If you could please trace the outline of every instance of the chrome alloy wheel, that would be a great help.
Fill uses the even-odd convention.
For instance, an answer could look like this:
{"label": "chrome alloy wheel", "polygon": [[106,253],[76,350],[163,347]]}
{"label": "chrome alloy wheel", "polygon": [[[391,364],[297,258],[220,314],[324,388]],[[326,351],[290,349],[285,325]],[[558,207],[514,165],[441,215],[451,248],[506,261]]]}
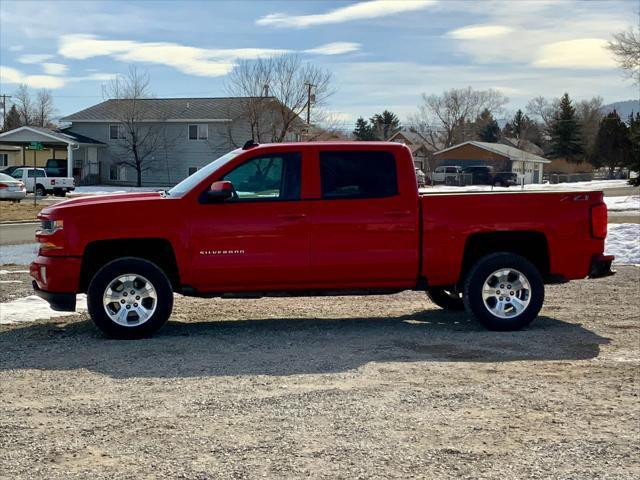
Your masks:
{"label": "chrome alloy wheel", "polygon": [[526,310],[529,305],[531,298],[531,286],[526,276],[519,271],[512,268],[504,268],[495,271],[485,280],[482,291],[482,297],[485,306],[490,313],[497,317],[505,319],[516,317]]}
{"label": "chrome alloy wheel", "polygon": [[136,274],[125,274],[119,276],[110,282],[105,291],[103,297],[103,305],[106,313],[112,321],[122,326],[129,327],[138,326],[146,322],[152,316],[156,309],[157,305],[157,293],[155,288],[151,282],[143,276]]}

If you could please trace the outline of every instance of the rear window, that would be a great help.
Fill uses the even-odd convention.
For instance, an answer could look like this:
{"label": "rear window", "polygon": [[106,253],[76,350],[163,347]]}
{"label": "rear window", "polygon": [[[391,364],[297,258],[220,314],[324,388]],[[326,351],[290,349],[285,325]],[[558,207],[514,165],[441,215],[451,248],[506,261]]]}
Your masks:
{"label": "rear window", "polygon": [[392,153],[385,151],[322,151],[320,155],[320,161],[322,196],[325,199],[378,198],[393,196],[398,194],[398,190],[395,158]]}

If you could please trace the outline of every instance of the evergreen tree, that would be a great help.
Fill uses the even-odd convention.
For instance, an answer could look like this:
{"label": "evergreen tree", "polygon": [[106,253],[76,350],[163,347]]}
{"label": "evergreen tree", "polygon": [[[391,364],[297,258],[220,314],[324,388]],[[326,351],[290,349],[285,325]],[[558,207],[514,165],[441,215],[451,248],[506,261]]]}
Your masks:
{"label": "evergreen tree", "polygon": [[639,175],[634,179],[632,179],[628,182],[636,186],[640,185],[640,111],[634,117],[633,113],[629,116],[628,125],[628,129],[630,145],[630,153],[625,165],[630,170],[637,173]]}
{"label": "evergreen tree", "polygon": [[374,134],[378,140],[387,140],[402,128],[398,116],[392,112],[385,110],[381,114],[377,114],[371,117],[370,121]]}
{"label": "evergreen tree", "polygon": [[557,158],[565,158],[568,162],[580,163],[583,159],[584,150],[580,136],[580,126],[576,116],[575,109],[569,96],[566,92],[561,99],[557,110],[551,123],[549,134],[551,138],[551,156]]}
{"label": "evergreen tree", "polygon": [[514,138],[520,141],[525,140],[532,142],[538,145],[541,145],[541,136],[540,129],[536,123],[528,115],[524,114],[522,110],[519,109],[515,114],[511,121],[508,122],[503,129],[503,136]]}
{"label": "evergreen tree", "polygon": [[484,142],[495,143],[499,140],[500,133],[500,129],[498,124],[489,110],[485,108],[475,121],[476,129],[476,133],[479,139]]}
{"label": "evergreen tree", "polygon": [[353,134],[357,140],[362,141],[371,141],[376,139],[373,127],[369,123],[369,122],[362,117],[359,117],[356,122],[356,125]]}
{"label": "evergreen tree", "polygon": [[595,142],[592,162],[596,167],[603,166],[607,167],[611,175],[616,167],[621,167],[628,164],[631,154],[631,142],[627,125],[622,121],[615,110],[610,113],[601,121]]}
{"label": "evergreen tree", "polygon": [[19,112],[17,110],[14,104],[7,113],[5,118],[5,122],[2,129],[3,132],[11,130],[18,128],[23,125],[20,116]]}

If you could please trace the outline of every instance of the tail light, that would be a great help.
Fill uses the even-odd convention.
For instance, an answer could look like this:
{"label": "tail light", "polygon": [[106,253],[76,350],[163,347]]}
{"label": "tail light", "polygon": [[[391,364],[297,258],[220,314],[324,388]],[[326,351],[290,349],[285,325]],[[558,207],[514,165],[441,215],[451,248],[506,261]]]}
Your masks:
{"label": "tail light", "polygon": [[26,190],[26,187],[24,183],[23,182],[19,182],[19,189],[22,190]]}
{"label": "tail light", "polygon": [[605,239],[607,235],[607,227],[608,219],[607,208],[606,204],[602,203],[601,204],[595,205],[591,207],[591,234],[593,238],[600,239]]}
{"label": "tail light", "polygon": [[5,189],[9,187],[10,186],[4,183],[0,183],[0,190],[3,189]]}

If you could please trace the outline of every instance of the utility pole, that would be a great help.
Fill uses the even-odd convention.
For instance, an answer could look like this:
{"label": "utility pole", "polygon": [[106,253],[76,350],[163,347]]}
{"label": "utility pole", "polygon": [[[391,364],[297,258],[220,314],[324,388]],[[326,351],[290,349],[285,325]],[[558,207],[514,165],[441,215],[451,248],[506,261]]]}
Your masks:
{"label": "utility pole", "polygon": [[307,105],[307,115],[306,122],[308,127],[310,127],[310,118],[311,108],[312,96],[311,92],[312,88],[313,87],[317,86],[312,84],[309,82],[304,83],[307,87],[308,98]]}
{"label": "utility pole", "polygon": [[3,114],[3,118],[2,129],[6,128],[5,127],[6,121],[6,99],[9,98],[13,98],[9,95],[3,94],[4,95],[0,95],[0,96],[2,99]]}

